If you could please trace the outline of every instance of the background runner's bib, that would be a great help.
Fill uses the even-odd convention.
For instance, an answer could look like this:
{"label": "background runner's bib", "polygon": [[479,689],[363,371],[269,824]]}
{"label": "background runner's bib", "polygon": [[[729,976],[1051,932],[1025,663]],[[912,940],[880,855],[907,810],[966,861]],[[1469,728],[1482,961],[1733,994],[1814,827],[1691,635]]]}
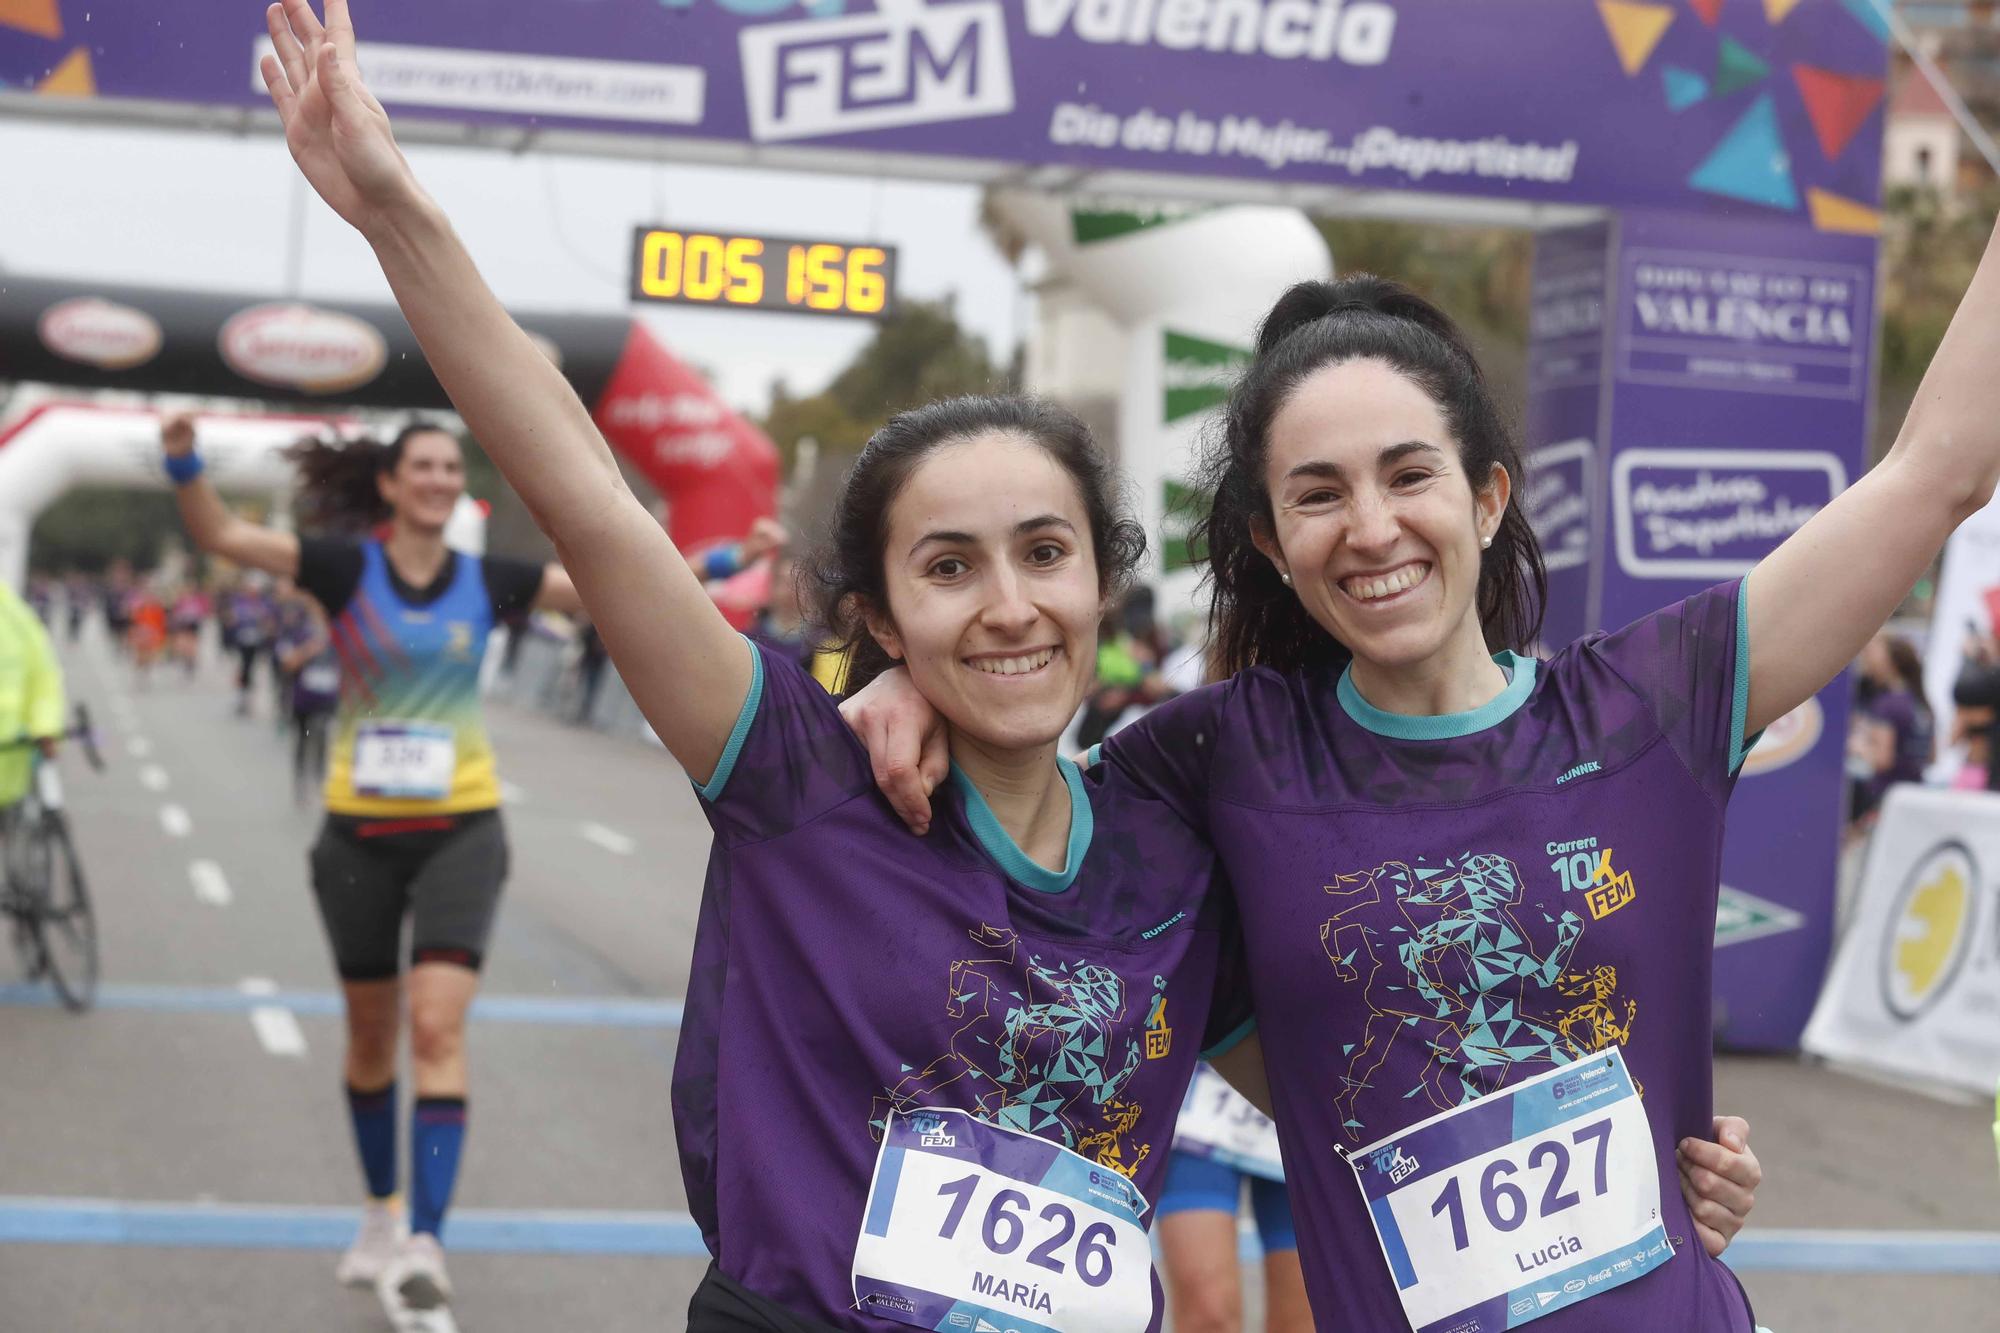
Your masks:
{"label": "background runner's bib", "polygon": [[331,624],[332,641],[342,663],[340,703],[330,747],[326,802],[331,813],[370,816],[465,812],[498,807],[500,798],[492,750],[483,726],[477,679],[494,618],[478,557],[456,553],[450,582],[441,595],[421,605],[411,603],[396,590],[380,542],[362,542],[363,574],[349,602]]}
{"label": "background runner's bib", "polygon": [[855,1252],[852,1281],[857,1306],[873,1315],[926,1329],[996,1329],[1030,1333],[1135,1333],[1147,1327],[1152,1314],[1150,1245],[1141,1219],[1148,1205],[1129,1179],[1046,1140],[993,1125],[957,1110],[935,1108],[890,1114]]}
{"label": "background runner's bib", "polygon": [[340,689],[340,672],[337,662],[313,662],[303,668],[299,677],[299,685],[310,693],[332,696]]}
{"label": "background runner's bib", "polygon": [[1410,1325],[1419,1333],[1455,1328],[1508,1329],[1645,1276],[1675,1257],[1661,1222],[1658,1176],[1646,1113],[1617,1047],[1425,1120],[1350,1155]]}
{"label": "background runner's bib", "polygon": [[1204,1062],[1189,1087],[1176,1128],[1174,1150],[1219,1161],[1243,1173],[1282,1183],[1284,1177],[1276,1125],[1233,1089],[1225,1079]]}

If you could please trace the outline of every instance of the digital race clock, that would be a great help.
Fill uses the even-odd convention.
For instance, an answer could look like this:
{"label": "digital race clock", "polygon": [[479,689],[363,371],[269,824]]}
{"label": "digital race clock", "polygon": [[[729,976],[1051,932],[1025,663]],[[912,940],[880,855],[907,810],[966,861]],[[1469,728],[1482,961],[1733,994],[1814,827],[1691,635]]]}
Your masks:
{"label": "digital race clock", "polygon": [[634,300],[879,318],[893,312],[895,249],[891,247],[760,236],[731,232],[641,228],[636,231],[631,295]]}

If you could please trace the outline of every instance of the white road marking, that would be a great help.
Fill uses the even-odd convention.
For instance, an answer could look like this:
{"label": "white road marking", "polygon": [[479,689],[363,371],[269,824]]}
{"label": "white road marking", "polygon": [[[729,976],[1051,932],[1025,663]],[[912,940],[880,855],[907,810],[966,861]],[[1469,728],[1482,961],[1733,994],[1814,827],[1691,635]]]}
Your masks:
{"label": "white road marking", "polygon": [[196,896],[201,902],[218,907],[227,907],[233,900],[233,895],[220,865],[212,860],[197,860],[189,864],[189,877]]}
{"label": "white road marking", "polygon": [[143,736],[134,735],[127,740],[127,752],[131,757],[142,759],[147,757],[151,751],[150,742]]}
{"label": "white road marking", "polygon": [[593,822],[584,822],[578,830],[585,839],[606,850],[619,855],[630,855],[637,849],[635,840],[606,826]]}
{"label": "white road marking", "polygon": [[171,837],[186,837],[192,832],[192,821],[185,809],[179,805],[170,803],[161,807],[159,813],[159,820],[164,831]]}
{"label": "white road marking", "polygon": [[499,784],[502,798],[504,803],[514,805],[526,803],[528,799],[528,794],[526,790],[511,782],[503,780]]}
{"label": "white road marking", "polygon": [[164,768],[156,764],[147,764],[138,771],[139,782],[149,790],[156,792],[165,790],[169,784],[169,777]]}
{"label": "white road marking", "polygon": [[[249,1011],[249,1018],[260,1043],[269,1055],[303,1059],[307,1053],[307,1044],[303,1033],[291,1011],[281,1006],[256,1006]],[[278,987],[270,978],[251,977],[240,982],[240,989],[247,995],[276,995]]]}

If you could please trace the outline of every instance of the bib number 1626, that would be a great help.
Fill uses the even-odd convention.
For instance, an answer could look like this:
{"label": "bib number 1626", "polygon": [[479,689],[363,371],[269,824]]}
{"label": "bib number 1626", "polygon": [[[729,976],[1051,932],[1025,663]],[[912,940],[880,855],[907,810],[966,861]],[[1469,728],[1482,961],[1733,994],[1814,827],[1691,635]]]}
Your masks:
{"label": "bib number 1626", "polygon": [[[1056,1275],[1072,1270],[1087,1286],[1102,1287],[1112,1279],[1117,1232],[1111,1224],[1099,1221],[1080,1225],[1075,1209],[1062,1202],[1047,1202],[1036,1212],[1027,1195],[1013,1188],[999,1188],[988,1195],[978,1219],[979,1236],[988,1251],[998,1256],[1011,1256],[1033,1241],[1024,1262]],[[936,1193],[951,1200],[938,1235],[940,1239],[954,1240],[988,1176],[974,1172],[941,1185]]]}

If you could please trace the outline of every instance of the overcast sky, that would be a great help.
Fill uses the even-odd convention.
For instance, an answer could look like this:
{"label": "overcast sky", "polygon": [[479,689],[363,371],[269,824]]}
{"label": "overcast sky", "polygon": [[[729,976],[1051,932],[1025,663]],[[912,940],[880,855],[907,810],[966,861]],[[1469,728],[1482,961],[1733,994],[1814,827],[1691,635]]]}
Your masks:
{"label": "overcast sky", "polygon": [[[1013,274],[978,230],[976,188],[846,176],[664,165],[414,145],[407,151],[426,187],[441,201],[504,302],[522,311],[599,313],[625,311],[632,227],[651,221],[898,245],[899,289],[907,297],[957,296],[959,317],[1004,361],[1029,310]],[[268,296],[282,294],[294,169],[279,139],[0,121],[0,267],[27,276],[61,276]],[[675,352],[712,373],[725,397],[740,409],[762,411],[773,379],[783,377],[796,393],[818,389],[871,335],[866,321],[774,313],[647,306],[641,316]],[[387,301],[390,295],[365,245],[315,197],[309,197],[301,294],[308,298]]]}

